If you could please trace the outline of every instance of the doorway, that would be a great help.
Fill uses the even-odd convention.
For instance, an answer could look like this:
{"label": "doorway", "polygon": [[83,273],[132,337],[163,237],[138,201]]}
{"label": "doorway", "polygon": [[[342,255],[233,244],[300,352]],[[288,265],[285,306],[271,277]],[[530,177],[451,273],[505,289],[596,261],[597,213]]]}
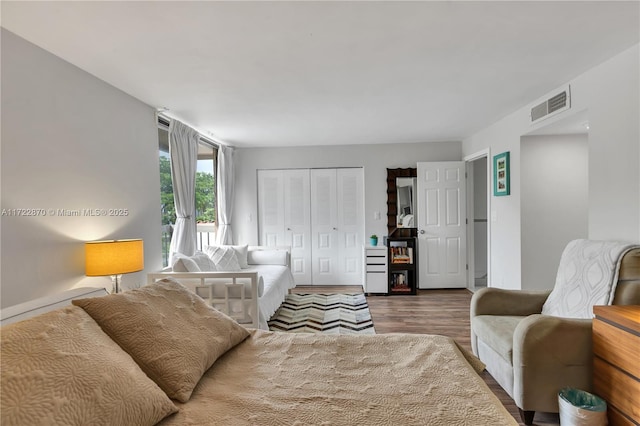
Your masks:
{"label": "doorway", "polygon": [[487,149],[465,157],[467,177],[467,234],[468,238],[467,249],[468,266],[467,287],[471,291],[490,286],[490,221],[488,220],[490,208],[490,183],[489,150]]}
{"label": "doorway", "polygon": [[588,111],[584,110],[565,117],[526,135],[521,136],[520,147],[521,272],[521,289],[531,291],[551,290],[554,286],[561,256],[566,246],[571,240],[588,237],[589,188],[588,156]]}

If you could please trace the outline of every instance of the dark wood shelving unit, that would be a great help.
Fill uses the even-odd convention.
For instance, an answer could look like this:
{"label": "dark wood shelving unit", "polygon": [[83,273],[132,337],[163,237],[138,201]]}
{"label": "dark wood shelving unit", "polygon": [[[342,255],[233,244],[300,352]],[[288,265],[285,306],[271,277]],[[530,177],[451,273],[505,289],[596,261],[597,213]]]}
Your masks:
{"label": "dark wood shelving unit", "polygon": [[388,276],[388,295],[414,295],[417,293],[418,281],[418,250],[417,239],[414,237],[388,237],[387,242]]}

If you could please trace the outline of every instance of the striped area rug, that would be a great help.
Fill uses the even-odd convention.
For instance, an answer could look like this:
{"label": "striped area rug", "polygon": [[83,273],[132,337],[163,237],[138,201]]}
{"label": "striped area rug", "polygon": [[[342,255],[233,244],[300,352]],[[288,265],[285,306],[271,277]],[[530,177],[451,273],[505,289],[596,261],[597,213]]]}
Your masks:
{"label": "striped area rug", "polygon": [[281,306],[268,323],[270,331],[302,333],[304,332],[334,334],[375,334],[375,331],[366,299],[364,294],[289,294]]}

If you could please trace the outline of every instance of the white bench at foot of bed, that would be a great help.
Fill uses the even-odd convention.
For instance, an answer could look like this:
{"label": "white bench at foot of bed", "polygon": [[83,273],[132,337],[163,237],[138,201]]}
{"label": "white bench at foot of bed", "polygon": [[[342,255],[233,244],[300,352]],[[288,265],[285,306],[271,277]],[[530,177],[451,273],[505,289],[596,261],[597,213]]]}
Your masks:
{"label": "white bench at foot of bed", "polygon": [[256,328],[266,328],[260,326],[260,316],[258,304],[261,291],[260,286],[262,282],[257,272],[179,272],[166,271],[154,273],[148,273],[148,284],[166,278],[173,278],[181,283],[209,302],[209,304],[217,309],[235,319],[238,323]]}

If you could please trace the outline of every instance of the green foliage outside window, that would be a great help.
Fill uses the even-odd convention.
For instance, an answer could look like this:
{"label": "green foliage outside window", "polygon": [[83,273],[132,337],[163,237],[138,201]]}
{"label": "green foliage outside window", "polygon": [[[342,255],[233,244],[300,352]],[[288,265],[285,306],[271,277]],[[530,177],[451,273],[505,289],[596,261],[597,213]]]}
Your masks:
{"label": "green foliage outside window", "polygon": [[202,223],[211,223],[215,222],[216,215],[215,208],[215,183],[214,176],[211,174],[203,172],[197,172],[195,186],[196,192],[195,197],[196,217],[196,221]]}
{"label": "green foliage outside window", "polygon": [[173,193],[173,188],[171,174],[170,162],[168,158],[160,156],[160,174],[161,196],[162,225],[175,224],[176,217]]}
{"label": "green foliage outside window", "polygon": [[[216,218],[215,201],[215,180],[213,174],[202,172],[196,172],[196,179],[195,196],[196,218],[197,222],[204,223],[214,223]],[[160,173],[161,195],[162,217],[162,225],[175,224],[176,216],[171,175],[170,159],[160,155]]]}

